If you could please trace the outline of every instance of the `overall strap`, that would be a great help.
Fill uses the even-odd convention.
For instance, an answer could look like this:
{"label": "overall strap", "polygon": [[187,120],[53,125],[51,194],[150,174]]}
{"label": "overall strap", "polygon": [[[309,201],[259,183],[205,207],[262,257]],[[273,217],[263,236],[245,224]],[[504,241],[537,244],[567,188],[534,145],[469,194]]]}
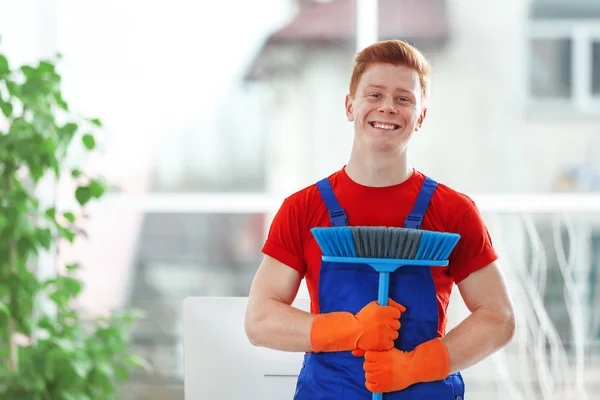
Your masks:
{"label": "overall strap", "polygon": [[328,210],[330,217],[332,226],[335,227],[347,226],[348,224],[347,218],[345,212],[341,207],[334,193],[328,177],[316,182],[317,187],[319,190],[324,203]]}
{"label": "overall strap", "polygon": [[416,201],[412,211],[406,218],[404,226],[405,228],[420,229],[423,217],[426,211],[432,196],[436,188],[438,183],[432,179],[428,177],[426,177],[422,185]]}

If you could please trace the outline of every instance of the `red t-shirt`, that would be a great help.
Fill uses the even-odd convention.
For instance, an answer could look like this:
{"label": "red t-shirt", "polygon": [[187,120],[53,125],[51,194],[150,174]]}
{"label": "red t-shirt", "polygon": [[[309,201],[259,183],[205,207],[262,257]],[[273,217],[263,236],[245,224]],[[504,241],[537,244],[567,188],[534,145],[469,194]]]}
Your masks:
{"label": "red t-shirt", "polygon": [[[469,197],[442,184],[438,184],[422,222],[421,229],[457,233],[462,237],[449,257],[449,267],[431,267],[432,276],[436,287],[439,319],[438,336],[444,336],[447,322],[446,312],[453,284],[462,281],[471,273],[495,261],[497,256],[487,229],[475,204]],[[263,253],[298,271],[305,279],[311,301],[311,313],[319,313],[318,292],[321,251],[310,231],[311,228],[331,226],[329,214],[317,187],[313,184],[287,197],[272,221],[268,236],[263,248]],[[425,175],[415,170],[409,179],[397,185],[385,187],[367,187],[352,181],[343,168],[329,177],[334,192],[348,219],[348,224],[352,226],[388,226],[403,227],[406,217],[412,210],[424,179]]]}

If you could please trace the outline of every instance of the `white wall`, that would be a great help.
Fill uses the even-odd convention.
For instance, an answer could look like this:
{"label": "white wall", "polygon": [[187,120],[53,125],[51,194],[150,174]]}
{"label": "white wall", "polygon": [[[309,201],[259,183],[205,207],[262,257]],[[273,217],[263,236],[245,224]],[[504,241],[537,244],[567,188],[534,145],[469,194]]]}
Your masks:
{"label": "white wall", "polygon": [[519,165],[523,157],[518,145],[519,139],[522,134],[520,121],[523,102],[522,76],[525,2],[518,0],[509,0],[501,2],[463,1],[449,1],[451,31],[450,44],[443,54],[432,57],[433,74],[432,81],[432,94],[427,120],[413,147],[413,162],[440,180],[467,192],[509,191],[519,187]]}
{"label": "white wall", "polygon": [[352,125],[346,119],[344,107],[345,96],[348,91],[348,84],[352,66],[351,54],[346,51],[330,48],[325,51],[305,49],[304,66],[301,71],[294,75],[275,79],[265,85],[273,89],[273,95],[269,98],[268,113],[263,117],[271,121],[268,144],[269,149],[268,168],[268,190],[279,195],[288,195],[339,169],[348,161],[353,137]]}
{"label": "white wall", "polygon": [[[542,109],[529,109],[526,103],[527,65],[526,37],[528,28],[527,14],[529,2],[520,0],[481,2],[474,0],[450,0],[453,31],[452,42],[446,54],[433,59],[434,69],[434,92],[431,103],[428,124],[413,148],[414,160],[434,175],[469,192],[505,191],[536,192],[550,191],[562,168],[582,161],[593,138],[600,135],[600,119],[577,116],[557,116]],[[438,153],[448,161],[443,163],[434,161],[430,155],[437,147],[443,150]],[[444,149],[452,149],[453,155],[448,154]]]}

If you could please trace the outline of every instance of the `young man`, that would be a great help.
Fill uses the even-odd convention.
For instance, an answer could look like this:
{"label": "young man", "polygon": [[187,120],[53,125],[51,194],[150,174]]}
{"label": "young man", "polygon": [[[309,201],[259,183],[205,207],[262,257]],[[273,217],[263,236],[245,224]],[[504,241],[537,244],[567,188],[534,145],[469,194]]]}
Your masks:
{"label": "young man", "polygon": [[[514,312],[490,237],[478,210],[469,197],[431,179],[408,165],[407,150],[411,138],[421,127],[425,119],[431,67],[420,52],[404,42],[395,40],[375,43],[357,54],[345,106],[347,117],[354,126],[354,141],[348,165],[330,176],[286,198],[274,219],[263,250],[265,256],[251,287],[245,323],[248,338],[254,345],[287,351],[307,352],[298,381],[295,399],[299,400],[336,399],[371,399],[371,392],[387,393],[384,399],[461,399],[464,395],[464,383],[459,371],[480,361],[508,343],[516,330]],[[458,233],[461,237],[450,257],[448,267],[402,267],[393,274],[390,285],[390,304],[384,307],[376,305],[378,277],[376,273],[368,268],[321,263],[321,252],[310,231],[311,227],[344,226],[392,226]],[[456,284],[471,315],[446,334],[446,313],[452,288]],[[305,277],[311,301],[311,313],[290,307]]]}

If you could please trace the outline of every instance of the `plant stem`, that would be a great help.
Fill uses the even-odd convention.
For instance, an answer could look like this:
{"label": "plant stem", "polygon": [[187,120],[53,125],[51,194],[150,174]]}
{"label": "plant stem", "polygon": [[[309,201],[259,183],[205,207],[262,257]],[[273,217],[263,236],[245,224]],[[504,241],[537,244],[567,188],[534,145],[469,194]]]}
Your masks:
{"label": "plant stem", "polygon": [[[9,355],[9,363],[8,368],[12,373],[17,372],[18,368],[18,348],[16,340],[17,329],[15,320],[11,315],[8,319],[8,333]],[[13,240],[8,240],[9,264],[9,272],[8,276],[11,278],[15,276],[17,272],[16,263],[16,249]],[[6,187],[9,193],[12,188],[12,175],[11,171],[7,171],[6,177],[7,177]],[[15,304],[17,296],[11,290],[11,303]]]}

